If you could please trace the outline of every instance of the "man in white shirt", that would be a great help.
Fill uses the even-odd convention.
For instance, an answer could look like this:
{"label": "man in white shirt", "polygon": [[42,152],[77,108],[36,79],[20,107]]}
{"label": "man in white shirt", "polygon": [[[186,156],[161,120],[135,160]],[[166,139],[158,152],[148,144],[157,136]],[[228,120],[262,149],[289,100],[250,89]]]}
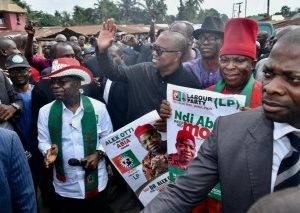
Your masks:
{"label": "man in white shirt", "polygon": [[109,115],[104,104],[98,101],[80,94],[80,87],[91,82],[92,76],[91,72],[87,69],[81,66],[79,62],[75,59],[69,58],[60,58],[53,61],[51,73],[46,77],[50,79],[51,88],[56,100],[46,105],[40,109],[38,121],[38,131],[39,149],[45,155],[44,162],[47,168],[54,164],[53,177],[53,183],[56,194],[56,212],[97,212],[101,211],[105,212],[109,212],[106,202],[106,195],[105,190],[108,178],[104,156],[103,148],[99,142],[99,139],[106,136],[112,132],[112,127]]}
{"label": "man in white shirt", "polygon": [[[188,168],[186,174],[178,177],[175,184],[171,184],[148,204],[143,212],[148,213],[169,213],[190,212],[192,208],[204,199],[217,182],[220,182],[222,194],[223,212],[238,213],[246,212],[249,207],[258,199],[271,192],[300,185],[300,29],[295,29],[280,38],[273,48],[265,65],[263,85],[263,108],[248,111],[220,118],[216,120],[213,133],[202,145],[197,155]],[[233,63],[231,69],[236,69]]]}

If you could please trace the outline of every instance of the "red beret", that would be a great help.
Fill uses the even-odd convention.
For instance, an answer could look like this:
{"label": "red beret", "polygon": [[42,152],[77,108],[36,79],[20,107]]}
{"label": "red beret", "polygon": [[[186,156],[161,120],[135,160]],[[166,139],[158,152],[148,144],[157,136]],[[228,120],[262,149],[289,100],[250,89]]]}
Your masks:
{"label": "red beret", "polygon": [[181,131],[178,131],[176,140],[177,142],[178,143],[179,143],[185,140],[190,140],[194,142],[195,145],[195,139],[193,135],[188,131],[184,130],[179,130]]}
{"label": "red beret", "polygon": [[233,18],[228,21],[225,26],[224,35],[224,40],[223,45],[220,51],[220,56],[225,55],[240,55],[247,56],[253,59],[256,59],[256,45],[258,26],[257,22],[251,19],[245,18]]}
{"label": "red beret", "polygon": [[139,126],[136,128],[134,133],[137,138],[138,138],[143,134],[149,131],[154,130],[156,129],[151,125],[149,124],[144,124],[146,125]]}

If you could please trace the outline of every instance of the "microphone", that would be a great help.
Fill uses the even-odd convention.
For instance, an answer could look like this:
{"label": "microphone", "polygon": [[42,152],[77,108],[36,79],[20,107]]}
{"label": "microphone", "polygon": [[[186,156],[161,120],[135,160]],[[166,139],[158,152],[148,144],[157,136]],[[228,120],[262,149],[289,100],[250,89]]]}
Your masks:
{"label": "microphone", "polygon": [[68,160],[68,164],[71,166],[80,166],[84,167],[86,163],[86,161],[81,161],[75,158],[71,158]]}

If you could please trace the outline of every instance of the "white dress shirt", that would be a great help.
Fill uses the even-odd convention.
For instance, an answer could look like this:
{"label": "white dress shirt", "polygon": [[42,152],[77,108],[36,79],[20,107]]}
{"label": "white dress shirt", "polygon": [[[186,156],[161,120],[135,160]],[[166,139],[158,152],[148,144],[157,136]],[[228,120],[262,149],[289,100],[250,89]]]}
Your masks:
{"label": "white dress shirt", "polygon": [[295,131],[300,132],[300,129],[297,129],[285,123],[278,123],[274,122],[274,126],[273,137],[274,141],[273,146],[273,156],[272,173],[271,186],[271,190],[273,193],[275,183],[276,181],[277,175],[280,165],[282,161],[292,150],[292,148],[289,140],[286,136],[287,134],[292,132]]}
{"label": "white dress shirt", "polygon": [[[73,158],[80,159],[84,158],[84,147],[81,124],[81,120],[83,116],[83,106],[81,101],[80,105],[74,114],[63,104],[62,119],[62,137],[63,163],[64,170],[66,177],[66,182],[62,182],[57,179],[55,169],[53,173],[54,178],[53,183],[55,190],[60,196],[79,199],[85,199],[85,189],[84,178],[85,172],[81,166],[72,166],[68,165],[68,159]],[[96,100],[89,98],[94,108],[97,122],[97,150],[101,150],[104,151],[102,146],[99,142],[99,139],[112,133],[112,124],[108,113],[104,104]],[[48,126],[48,121],[50,109],[54,101],[40,108],[38,120],[38,138],[40,151],[45,155],[47,151],[52,146]],[[104,159],[98,163],[98,188],[99,192],[105,189],[108,179],[105,162]]]}

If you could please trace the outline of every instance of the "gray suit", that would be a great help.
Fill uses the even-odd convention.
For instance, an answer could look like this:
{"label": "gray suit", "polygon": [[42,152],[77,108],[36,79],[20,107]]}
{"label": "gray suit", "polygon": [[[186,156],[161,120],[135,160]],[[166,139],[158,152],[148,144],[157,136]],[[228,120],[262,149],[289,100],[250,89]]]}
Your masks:
{"label": "gray suit", "polygon": [[223,210],[230,213],[241,212],[246,212],[249,207],[259,198],[269,193],[271,189],[271,179],[273,152],[273,122],[266,119],[261,109],[258,109],[220,118],[216,121],[213,135],[207,139],[201,147],[196,158],[192,162],[185,175],[178,177],[175,184],[170,184],[165,191],[159,194],[144,210],[145,213],[188,212],[200,201],[204,199],[216,183],[220,180],[223,199]]}

